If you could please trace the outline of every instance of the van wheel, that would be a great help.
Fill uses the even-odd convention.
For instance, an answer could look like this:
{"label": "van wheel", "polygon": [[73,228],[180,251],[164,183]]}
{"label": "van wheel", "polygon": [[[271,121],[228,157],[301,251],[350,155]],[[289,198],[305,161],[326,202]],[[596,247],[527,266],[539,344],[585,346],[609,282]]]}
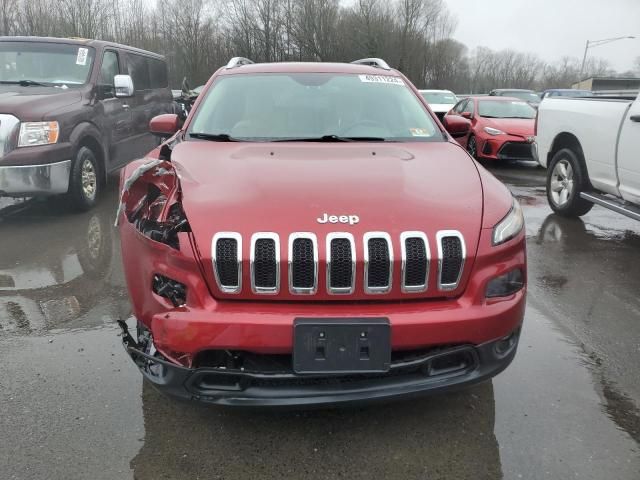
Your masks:
{"label": "van wheel", "polygon": [[86,147],[81,147],[77,153],[71,169],[69,190],[68,195],[72,208],[81,211],[87,211],[94,207],[101,192],[100,171],[98,161],[93,151]]}
{"label": "van wheel", "polygon": [[566,148],[559,151],[554,155],[548,169],[547,178],[547,195],[548,201],[553,211],[559,215],[567,217],[578,217],[584,215],[592,209],[594,204],[580,197],[580,193],[587,190],[587,180],[586,173],[577,155],[573,150]]}

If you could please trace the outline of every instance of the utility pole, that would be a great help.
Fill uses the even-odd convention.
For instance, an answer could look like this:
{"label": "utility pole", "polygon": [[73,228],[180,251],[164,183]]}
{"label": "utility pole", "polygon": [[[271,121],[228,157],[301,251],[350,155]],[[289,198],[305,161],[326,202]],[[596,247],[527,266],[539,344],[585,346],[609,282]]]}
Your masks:
{"label": "utility pole", "polygon": [[580,72],[580,76],[579,81],[583,80],[582,76],[583,76],[589,47],[590,48],[599,46],[620,40],[627,39],[634,39],[637,37],[631,36],[622,36],[620,37],[610,38],[606,39],[598,40],[593,41],[587,40],[584,53],[582,64]]}

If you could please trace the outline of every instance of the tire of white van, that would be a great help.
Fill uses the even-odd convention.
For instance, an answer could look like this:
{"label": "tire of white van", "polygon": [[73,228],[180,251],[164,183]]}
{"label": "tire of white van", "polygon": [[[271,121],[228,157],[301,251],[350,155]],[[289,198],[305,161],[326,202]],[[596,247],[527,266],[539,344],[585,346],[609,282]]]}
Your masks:
{"label": "tire of white van", "polygon": [[589,212],[594,204],[584,199],[579,195],[588,189],[587,175],[578,155],[571,148],[560,149],[553,157],[547,171],[547,198],[552,210],[559,215],[567,217],[579,217]]}
{"label": "tire of white van", "polygon": [[68,194],[67,194],[72,208],[79,211],[88,211],[96,205],[101,191],[100,169],[97,157],[91,149],[83,146],[78,151],[72,164]]}

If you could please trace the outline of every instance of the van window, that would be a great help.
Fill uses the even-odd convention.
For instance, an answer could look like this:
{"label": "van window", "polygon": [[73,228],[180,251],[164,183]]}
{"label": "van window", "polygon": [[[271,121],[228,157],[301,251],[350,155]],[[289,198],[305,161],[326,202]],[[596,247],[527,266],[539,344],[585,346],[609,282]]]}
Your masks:
{"label": "van window", "polygon": [[167,66],[165,62],[161,60],[150,58],[147,59],[150,69],[150,74],[151,88],[155,89],[160,88],[168,88],[168,83]]}
{"label": "van window", "polygon": [[128,68],[129,74],[132,78],[134,85],[135,91],[143,90],[147,90],[151,88],[148,60],[145,56],[129,53],[128,54]]}
{"label": "van window", "polygon": [[12,83],[28,80],[53,86],[77,87],[86,83],[92,70],[95,53],[95,48],[81,44],[71,44],[47,42],[14,41],[10,42],[0,42],[0,81]]}
{"label": "van window", "polygon": [[116,52],[108,50],[104,53],[101,66],[99,84],[104,87],[103,90],[105,94],[109,94],[112,96],[115,94],[114,77],[120,73],[118,61],[118,56]]}

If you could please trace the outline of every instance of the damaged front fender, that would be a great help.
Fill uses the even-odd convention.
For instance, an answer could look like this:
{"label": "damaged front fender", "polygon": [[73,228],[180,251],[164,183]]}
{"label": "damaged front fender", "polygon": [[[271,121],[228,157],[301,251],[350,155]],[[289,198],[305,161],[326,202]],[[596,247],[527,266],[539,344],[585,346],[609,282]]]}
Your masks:
{"label": "damaged front fender", "polygon": [[191,231],[180,201],[180,194],[179,181],[171,162],[161,159],[154,159],[141,165],[131,172],[122,183],[120,200],[115,223],[118,227],[122,221],[127,221],[135,226],[137,230],[150,239],[170,246],[179,250],[178,233]]}
{"label": "damaged front fender", "polygon": [[[154,329],[153,316],[200,306],[209,301],[210,292],[203,286],[202,272],[188,219],[182,207],[180,182],[172,163],[164,159],[147,159],[129,165],[122,174],[120,202],[118,209],[116,224],[119,228],[125,274],[135,318],[150,330]],[[164,357],[188,363],[189,359],[181,358],[180,353],[163,350]]]}

